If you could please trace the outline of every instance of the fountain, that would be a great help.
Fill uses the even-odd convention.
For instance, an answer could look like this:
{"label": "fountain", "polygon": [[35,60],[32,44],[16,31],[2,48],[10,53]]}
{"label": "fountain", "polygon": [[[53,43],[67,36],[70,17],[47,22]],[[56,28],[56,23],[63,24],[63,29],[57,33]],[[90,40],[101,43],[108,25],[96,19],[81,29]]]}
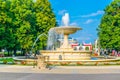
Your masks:
{"label": "fountain", "polygon": [[[115,56],[108,56],[104,57],[104,56],[91,57],[92,51],[87,51],[75,50],[70,46],[68,38],[69,35],[74,33],[79,30],[81,30],[81,28],[80,27],[68,26],[69,20],[69,15],[67,12],[62,18],[62,19],[64,26],[51,28],[49,31],[48,40],[48,46],[47,50],[40,50],[41,55],[37,55],[38,59],[26,59],[14,58],[14,60],[16,63],[23,62],[30,63],[32,62],[33,64],[37,62],[37,64],[38,68],[43,69],[45,69],[48,63],[49,64],[59,64],[63,65],[64,63],[64,65],[74,63],[76,65],[85,65],[90,64],[91,67],[92,63],[94,65],[116,65],[120,64],[120,58],[116,58]],[[55,48],[55,44],[57,41],[57,36],[60,35],[61,33],[64,37],[64,40],[62,45],[59,47]],[[42,34],[38,36],[34,43],[32,47],[32,49],[40,36],[44,35],[47,36],[44,34]],[[95,60],[91,60],[91,58],[93,59]]]}
{"label": "fountain", "polygon": [[[70,14],[66,13],[65,14],[62,18],[62,19],[64,26],[63,26],[52,28],[52,30],[50,29],[52,32],[53,30],[58,34],[63,34],[64,36],[64,40],[62,45],[58,48],[55,49],[57,50],[40,50],[40,53],[44,56],[49,56],[49,61],[56,60],[63,60],[61,61],[70,60],[90,60],[91,56],[90,58],[92,52],[90,51],[76,51],[71,47],[69,43],[68,38],[69,35],[74,33],[79,30],[81,30],[81,28],[79,27],[72,26],[68,26],[69,22],[69,15]],[[52,45],[52,42],[51,43]]]}

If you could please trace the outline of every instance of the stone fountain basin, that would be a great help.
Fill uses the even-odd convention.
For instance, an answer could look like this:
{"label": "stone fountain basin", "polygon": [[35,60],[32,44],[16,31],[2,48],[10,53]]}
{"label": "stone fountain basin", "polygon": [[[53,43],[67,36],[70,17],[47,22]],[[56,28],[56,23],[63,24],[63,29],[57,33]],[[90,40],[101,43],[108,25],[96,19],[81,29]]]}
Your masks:
{"label": "stone fountain basin", "polygon": [[71,51],[67,50],[69,51],[64,51],[60,50],[62,51],[57,50],[59,51],[55,50],[40,50],[40,53],[44,56],[49,56],[49,60],[72,60],[70,61],[75,60],[90,60],[91,58],[92,51],[73,51],[75,50]]}
{"label": "stone fountain basin", "polygon": [[59,34],[72,34],[76,32],[77,30],[81,30],[83,28],[71,26],[65,26],[63,27],[55,27],[55,31]]}
{"label": "stone fountain basin", "polygon": [[[85,65],[89,64],[93,65],[91,64],[98,65],[107,65],[105,64],[114,65],[115,64],[116,65],[120,64],[120,58],[117,58],[109,56],[108,59],[107,59],[103,57],[103,59],[93,60],[48,60],[50,61],[46,60],[49,65],[49,63],[52,64],[50,63],[55,64],[66,63],[70,63],[69,64],[71,63],[74,64],[78,64],[78,63],[82,65],[82,64]],[[34,65],[37,61],[37,59],[27,59],[24,57],[15,57],[14,59],[15,63],[19,64],[23,64],[21,63],[25,62],[25,64],[29,64]],[[99,57],[99,56],[95,58],[101,58],[101,56]],[[110,58],[110,59],[109,60],[109,58]]]}

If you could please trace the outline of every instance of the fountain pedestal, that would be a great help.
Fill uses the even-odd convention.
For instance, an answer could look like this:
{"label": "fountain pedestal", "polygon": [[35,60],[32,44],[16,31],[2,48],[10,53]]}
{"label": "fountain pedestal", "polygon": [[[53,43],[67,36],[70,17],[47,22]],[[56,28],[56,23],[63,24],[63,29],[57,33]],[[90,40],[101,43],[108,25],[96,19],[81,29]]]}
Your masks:
{"label": "fountain pedestal", "polygon": [[56,51],[73,51],[74,50],[69,44],[68,38],[68,34],[64,34],[64,41],[61,47],[56,49],[58,50]]}
{"label": "fountain pedestal", "polygon": [[56,27],[55,29],[56,33],[61,34],[65,35],[64,36],[64,39],[63,44],[59,47],[61,48],[57,48],[57,51],[73,51],[74,50],[70,45],[68,39],[69,34],[72,34],[76,32],[76,31],[82,29],[78,27],[68,26],[64,26],[66,27]]}
{"label": "fountain pedestal", "polygon": [[66,34],[64,34],[64,40],[63,45],[59,48],[71,48],[68,42],[68,35]]}

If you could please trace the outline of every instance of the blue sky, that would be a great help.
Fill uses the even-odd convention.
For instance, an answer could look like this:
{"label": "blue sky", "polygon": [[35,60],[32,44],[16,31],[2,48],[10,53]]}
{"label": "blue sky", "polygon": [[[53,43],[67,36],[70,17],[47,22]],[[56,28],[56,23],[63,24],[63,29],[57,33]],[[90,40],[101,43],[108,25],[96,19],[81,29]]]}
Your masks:
{"label": "blue sky", "polygon": [[70,17],[70,20],[69,25],[73,26],[77,26],[82,28],[84,30],[81,30],[74,34],[70,35],[72,37],[76,39],[80,42],[85,42],[87,43],[92,42],[92,44],[95,40],[96,38],[97,40],[97,32],[96,30],[98,26],[100,23],[101,18],[104,13],[104,11],[103,11],[107,5],[108,5],[114,0],[49,0],[52,6],[52,8],[56,16],[57,22],[60,24],[58,25],[63,25],[61,24],[62,22],[62,17],[64,14],[65,13],[69,13]]}

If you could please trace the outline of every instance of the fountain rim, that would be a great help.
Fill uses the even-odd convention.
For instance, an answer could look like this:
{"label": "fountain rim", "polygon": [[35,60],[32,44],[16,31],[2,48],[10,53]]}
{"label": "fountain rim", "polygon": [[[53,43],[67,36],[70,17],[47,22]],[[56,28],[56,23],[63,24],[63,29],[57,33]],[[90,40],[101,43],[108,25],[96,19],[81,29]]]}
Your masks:
{"label": "fountain rim", "polygon": [[74,26],[56,26],[58,27],[54,27],[54,29],[69,29],[74,28],[75,29],[82,30],[82,28]]}
{"label": "fountain rim", "polygon": [[[65,61],[69,61],[67,62],[71,61],[74,62],[78,61],[85,62],[103,62],[112,61],[116,61],[120,60],[119,58],[113,58],[111,59],[105,59],[93,60],[48,60],[51,61],[55,62],[54,61],[60,62],[63,61],[61,62]],[[16,61],[34,61],[38,59],[28,59],[15,57],[13,59]]]}

